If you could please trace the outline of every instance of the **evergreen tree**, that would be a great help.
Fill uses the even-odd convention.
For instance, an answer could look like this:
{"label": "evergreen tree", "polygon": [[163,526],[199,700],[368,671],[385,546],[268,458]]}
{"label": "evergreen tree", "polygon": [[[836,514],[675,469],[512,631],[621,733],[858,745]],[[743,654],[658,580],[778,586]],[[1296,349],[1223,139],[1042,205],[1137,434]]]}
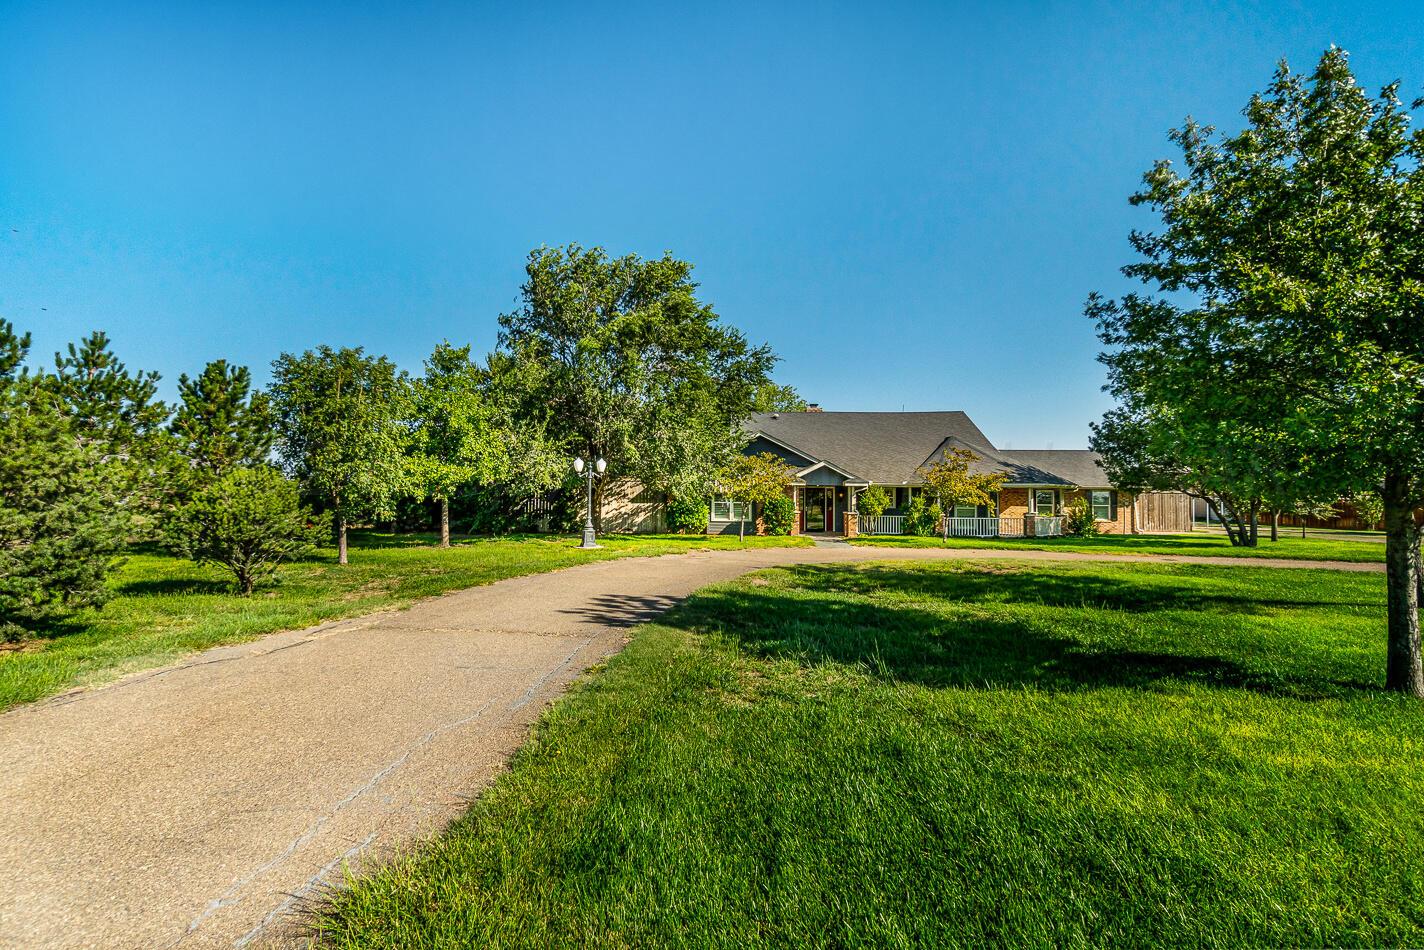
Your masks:
{"label": "evergreen tree", "polygon": [[98,446],[105,456],[129,457],[141,452],[145,442],[161,432],[170,408],[156,398],[159,375],[153,372],[131,372],[112,352],[107,334],[96,330],[77,345],[69,343],[66,354],[56,354],[54,374],[46,378],[59,398],[77,436],[84,441]]}
{"label": "evergreen tree", "polygon": [[18,335],[10,323],[0,319],[0,444],[6,449],[0,453],[0,639],[15,640],[72,609],[101,604],[107,593],[104,583],[118,553],[121,535],[114,511],[100,485],[100,458],[95,447],[77,438],[69,418],[62,412],[54,393],[22,368],[30,343],[29,335]]}
{"label": "evergreen tree", "polygon": [[244,366],[231,366],[224,360],[216,360],[207,364],[200,376],[192,380],[185,374],[179,377],[180,402],[169,428],[178,441],[178,448],[198,472],[208,478],[218,478],[239,467],[251,467],[267,462],[274,442],[274,419],[268,394],[252,390],[250,371]]}
{"label": "evergreen tree", "polygon": [[107,492],[110,506],[130,518],[130,530],[146,533],[149,522],[169,500],[183,473],[173,442],[163,426],[171,409],[156,397],[159,374],[142,371],[132,372],[114,355],[107,335],[98,330],[55,356],[54,373],[39,376],[45,386],[56,398],[74,438],[83,449],[95,451],[102,466],[98,479]]}
{"label": "evergreen tree", "polygon": [[169,543],[175,550],[199,563],[219,564],[233,574],[238,593],[249,596],[258,584],[274,580],[280,563],[312,554],[328,527],[328,517],[318,518],[300,504],[298,485],[269,465],[235,468],[198,489],[192,498],[178,508],[168,523]]}
{"label": "evergreen tree", "polygon": [[321,347],[298,356],[284,354],[273,363],[273,382],[270,390],[277,421],[277,448],[287,468],[334,516],[339,563],[347,564],[347,529],[351,521],[374,517],[390,517],[408,482],[404,456],[408,435],[405,424],[409,394],[408,378],[387,358],[366,356],[362,349]]}

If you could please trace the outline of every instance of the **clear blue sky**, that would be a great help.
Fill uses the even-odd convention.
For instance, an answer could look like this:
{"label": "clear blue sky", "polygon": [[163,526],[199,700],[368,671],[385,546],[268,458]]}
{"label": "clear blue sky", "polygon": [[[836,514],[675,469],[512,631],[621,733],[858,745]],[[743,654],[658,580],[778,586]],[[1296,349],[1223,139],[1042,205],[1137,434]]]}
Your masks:
{"label": "clear blue sky", "polygon": [[784,358],[777,375],[831,410],[966,409],[999,445],[1080,447],[1106,404],[1091,325],[1080,312],[1089,291],[1120,292],[1129,229],[1152,221],[1125,201],[1153,159],[1171,154],[1164,133],[1187,114],[1229,125],[1281,56],[1306,68],[1331,41],[1347,48],[1367,85],[1403,78],[1407,96],[1424,93],[1424,4],[1114,4],[749,4],[691,13],[674,4],[94,4],[0,2],[0,314],[33,331],[42,355],[93,328],[109,330],[123,359],[173,379],[219,356],[251,365],[263,381],[276,354],[321,343],[363,345],[413,370],[440,338],[492,348],[498,314],[514,307],[528,250],[572,241],[651,256],[667,249],[696,263],[705,300]]}

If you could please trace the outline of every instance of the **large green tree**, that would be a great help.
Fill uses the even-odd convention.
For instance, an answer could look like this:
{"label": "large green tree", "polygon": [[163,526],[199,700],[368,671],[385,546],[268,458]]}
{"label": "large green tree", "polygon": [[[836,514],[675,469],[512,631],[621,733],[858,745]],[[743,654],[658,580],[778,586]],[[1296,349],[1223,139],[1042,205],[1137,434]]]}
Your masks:
{"label": "large green tree", "polygon": [[[1211,401],[1212,395],[1195,391],[1193,400],[1174,405],[1147,405],[1141,394],[1146,386],[1124,382],[1128,374],[1119,368],[1110,373],[1110,388],[1124,405],[1105,414],[1103,420],[1093,424],[1091,447],[1102,455],[1103,465],[1113,485],[1133,492],[1152,491],[1182,492],[1205,501],[1235,547],[1257,545],[1258,516],[1269,498],[1288,494],[1291,486],[1278,477],[1285,464],[1268,458],[1269,442],[1246,425],[1222,422],[1196,404]],[[1160,360],[1146,346],[1136,355],[1147,363]],[[1162,382],[1160,378],[1152,380],[1154,388]]]}
{"label": "large green tree", "polygon": [[404,453],[408,437],[408,380],[388,358],[367,356],[361,348],[334,349],[323,346],[298,356],[283,353],[274,363],[270,392],[278,424],[278,450],[289,472],[333,515],[340,564],[348,562],[347,532],[351,521],[392,516],[396,501],[408,485]]}
{"label": "large green tree", "polygon": [[192,380],[185,374],[179,377],[179,403],[169,428],[178,441],[179,450],[206,479],[220,478],[235,468],[256,466],[267,462],[275,440],[274,417],[267,393],[252,388],[250,372],[246,367],[229,365],[224,359],[209,362],[200,375]]}
{"label": "large green tree", "polygon": [[[650,489],[679,495],[707,489],[711,474],[741,446],[740,424],[750,412],[776,358],[766,346],[752,346],[740,331],[723,323],[711,307],[698,299],[691,264],[668,255],[648,261],[632,255],[612,259],[602,248],[540,248],[529,255],[520,308],[500,317],[500,349],[491,362],[503,388],[513,393],[520,416],[542,428],[568,455],[607,459],[611,474],[638,476]],[[600,482],[594,510],[601,505],[602,486]]]}
{"label": "large green tree", "polygon": [[77,438],[72,418],[65,413],[51,386],[23,369],[31,338],[17,333],[9,321],[0,320],[0,460],[0,640],[18,640],[70,610],[101,604],[109,594],[104,582],[114,564],[122,536],[120,520],[103,485],[103,457],[93,442]]}
{"label": "large green tree", "polygon": [[506,480],[511,470],[512,437],[499,412],[499,407],[487,398],[487,373],[472,359],[470,345],[458,347],[442,341],[425,362],[425,373],[412,383],[412,427],[408,460],[413,487],[420,495],[438,503],[440,547],[450,546],[449,505],[452,494],[472,480],[486,484]]}
{"label": "large green tree", "polygon": [[1331,47],[1308,76],[1281,65],[1268,88],[1250,99],[1241,131],[1224,134],[1190,120],[1171,136],[1182,152],[1182,169],[1162,160],[1145,177],[1145,187],[1131,200],[1160,214],[1161,230],[1131,235],[1139,259],[1124,269],[1152,289],[1114,301],[1092,300],[1088,311],[1098,320],[1112,389],[1133,413],[1171,418],[1192,463],[1208,460],[1222,447],[1240,450],[1225,463],[1242,474],[1247,444],[1258,445],[1262,485],[1297,498],[1339,497],[1361,490],[1381,488],[1387,534],[1388,688],[1424,697],[1419,625],[1420,535],[1412,513],[1424,504],[1424,215],[1423,138],[1410,130],[1410,116],[1393,84],[1373,96],[1357,84],[1344,52]]}

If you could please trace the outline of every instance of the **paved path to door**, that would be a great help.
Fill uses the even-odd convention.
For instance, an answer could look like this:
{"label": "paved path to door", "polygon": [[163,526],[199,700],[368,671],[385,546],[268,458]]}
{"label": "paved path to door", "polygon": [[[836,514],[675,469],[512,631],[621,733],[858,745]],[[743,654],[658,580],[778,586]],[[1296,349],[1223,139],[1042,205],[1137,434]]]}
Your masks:
{"label": "paved path to door", "polygon": [[[799,549],[774,549],[613,560],[474,588],[389,612],[207,651],[181,663],[0,715],[0,947],[87,947],[256,946],[289,939],[292,910],[340,876],[343,861],[357,867],[440,829],[497,775],[543,706],[583,670],[621,648],[631,626],[651,618],[697,588],[770,565],[889,559],[982,559],[1093,560],[1094,556],[1052,552],[862,548],[838,544]],[[1118,557],[1096,559],[1379,570],[1380,565],[1193,558]]]}

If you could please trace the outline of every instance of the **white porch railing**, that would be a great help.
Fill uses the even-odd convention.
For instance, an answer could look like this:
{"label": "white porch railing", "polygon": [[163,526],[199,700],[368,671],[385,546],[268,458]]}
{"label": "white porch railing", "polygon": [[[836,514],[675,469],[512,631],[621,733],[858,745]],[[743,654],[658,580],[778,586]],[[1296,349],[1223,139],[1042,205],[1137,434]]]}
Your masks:
{"label": "white porch railing", "polygon": [[860,518],[857,527],[858,533],[869,535],[895,535],[903,533],[904,527],[904,515],[881,515],[873,518],[869,517]]}
{"label": "white porch railing", "polygon": [[[1057,537],[1063,534],[1061,516],[1032,516],[1000,517],[947,518],[944,529],[950,537]],[[874,518],[862,516],[858,525],[858,533],[865,535],[897,535],[905,533],[904,515],[882,515]],[[1032,518],[1031,535],[1028,522]]]}
{"label": "white porch railing", "polygon": [[998,536],[1002,533],[1000,522],[1015,520],[993,517],[947,517],[945,531],[949,537],[977,537],[981,538]]}

